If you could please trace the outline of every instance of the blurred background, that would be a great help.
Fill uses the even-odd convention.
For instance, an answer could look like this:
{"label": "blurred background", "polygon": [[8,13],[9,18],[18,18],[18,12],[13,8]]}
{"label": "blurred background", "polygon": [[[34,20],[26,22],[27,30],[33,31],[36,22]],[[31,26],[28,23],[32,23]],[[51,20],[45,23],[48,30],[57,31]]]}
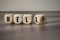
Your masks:
{"label": "blurred background", "polygon": [[60,0],[0,0],[0,11],[60,11]]}

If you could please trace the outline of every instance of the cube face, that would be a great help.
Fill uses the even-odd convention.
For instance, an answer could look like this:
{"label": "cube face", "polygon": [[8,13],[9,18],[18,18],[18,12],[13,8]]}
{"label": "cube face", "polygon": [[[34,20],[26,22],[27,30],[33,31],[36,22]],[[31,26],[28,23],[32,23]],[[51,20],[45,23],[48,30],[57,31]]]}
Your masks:
{"label": "cube face", "polygon": [[13,21],[15,24],[19,24],[22,23],[22,14],[15,14],[13,17]]}
{"label": "cube face", "polygon": [[12,18],[13,14],[5,14],[4,17],[4,22],[8,24],[11,24],[12,22]]}
{"label": "cube face", "polygon": [[44,24],[45,22],[45,15],[43,14],[36,14],[34,17],[34,22],[37,24]]}
{"label": "cube face", "polygon": [[41,23],[40,22],[40,17],[36,16],[34,18],[34,22],[37,24]]}
{"label": "cube face", "polygon": [[32,15],[30,14],[24,14],[23,17],[23,23],[26,24],[30,24],[32,21]]}

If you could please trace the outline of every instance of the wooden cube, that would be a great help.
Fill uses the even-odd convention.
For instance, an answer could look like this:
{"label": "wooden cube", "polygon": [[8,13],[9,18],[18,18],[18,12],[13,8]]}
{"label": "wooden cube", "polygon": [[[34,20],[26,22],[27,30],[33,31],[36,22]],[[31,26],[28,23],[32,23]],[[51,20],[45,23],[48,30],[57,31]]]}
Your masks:
{"label": "wooden cube", "polygon": [[23,22],[24,24],[28,24],[32,23],[32,14],[24,14],[23,17]]}
{"label": "wooden cube", "polygon": [[45,15],[43,14],[36,14],[34,17],[34,22],[37,24],[44,24],[46,22],[45,17]]}
{"label": "wooden cube", "polygon": [[19,24],[22,23],[22,17],[23,19],[22,14],[15,14],[13,17],[13,21],[15,24]]}
{"label": "wooden cube", "polygon": [[12,22],[12,18],[13,14],[5,14],[4,17],[4,22],[8,24],[11,24]]}

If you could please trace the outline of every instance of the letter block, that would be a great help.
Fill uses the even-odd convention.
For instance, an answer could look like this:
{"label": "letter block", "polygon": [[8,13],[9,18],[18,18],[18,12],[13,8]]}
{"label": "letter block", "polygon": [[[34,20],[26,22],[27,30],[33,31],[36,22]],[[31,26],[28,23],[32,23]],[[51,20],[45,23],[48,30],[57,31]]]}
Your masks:
{"label": "letter block", "polygon": [[22,14],[15,14],[13,17],[13,21],[15,24],[19,24],[22,23],[22,17],[23,19]]}
{"label": "letter block", "polygon": [[46,22],[45,17],[45,15],[43,14],[36,14],[34,17],[34,22],[37,24],[44,24]]}
{"label": "letter block", "polygon": [[28,24],[32,23],[32,15],[30,14],[24,14],[23,17],[23,22],[24,24]]}
{"label": "letter block", "polygon": [[8,24],[11,24],[12,22],[12,18],[13,14],[5,14],[4,17],[4,22]]}

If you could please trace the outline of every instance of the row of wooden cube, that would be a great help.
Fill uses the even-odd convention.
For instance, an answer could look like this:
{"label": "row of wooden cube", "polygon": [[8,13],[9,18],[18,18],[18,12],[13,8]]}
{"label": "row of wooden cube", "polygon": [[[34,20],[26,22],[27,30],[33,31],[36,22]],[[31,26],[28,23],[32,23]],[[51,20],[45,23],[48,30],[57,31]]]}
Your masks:
{"label": "row of wooden cube", "polygon": [[[23,16],[22,14],[6,14],[4,15],[4,22],[8,24],[14,23],[14,24],[21,24],[21,23],[28,24],[32,23],[32,21],[36,24],[45,24],[46,23],[45,15],[44,14],[36,14],[36,15],[34,15],[34,18],[32,14],[24,14]],[[33,20],[32,20],[33,19]]]}

